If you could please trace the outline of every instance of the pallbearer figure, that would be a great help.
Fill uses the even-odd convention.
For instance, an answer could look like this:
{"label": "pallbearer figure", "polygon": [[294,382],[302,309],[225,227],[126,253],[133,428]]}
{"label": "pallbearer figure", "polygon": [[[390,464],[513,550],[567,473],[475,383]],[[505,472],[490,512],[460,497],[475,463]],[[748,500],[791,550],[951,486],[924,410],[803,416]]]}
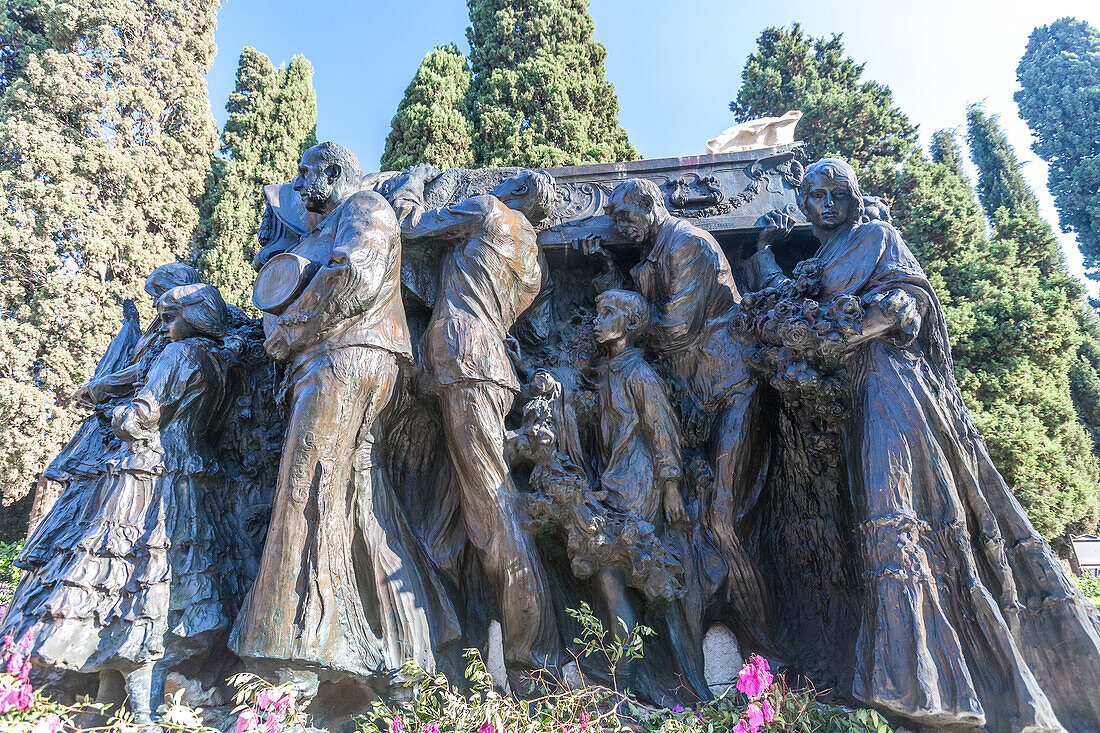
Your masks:
{"label": "pallbearer figure", "polygon": [[288,251],[270,257],[257,277],[253,300],[264,312],[267,353],[287,365],[285,386],[289,417],[273,508],[257,577],[236,624],[230,645],[251,669],[276,681],[293,681],[305,700],[316,694],[319,683],[346,677],[385,689],[393,674],[408,657],[434,670],[434,648],[457,636],[456,619],[378,466],[379,414],[389,401],[398,375],[399,361],[411,359],[409,336],[400,295],[400,243],[395,213],[381,195],[361,189],[361,174],[356,156],[344,146],[325,142],[305,151],[292,187],[320,221]]}
{"label": "pallbearer figure", "polygon": [[[713,237],[702,229],[669,214],[659,187],[647,179],[629,179],[615,187],[605,208],[621,235],[641,245],[641,261],[629,272],[634,284],[650,305],[652,323],[647,341],[663,360],[680,390],[689,396],[683,418],[686,427],[700,425],[715,476],[710,494],[700,497],[702,526],[717,545],[726,568],[716,570],[701,556],[699,577],[717,574],[717,589],[710,601],[710,616],[731,621],[743,646],[758,649],[767,646],[773,610],[771,596],[744,540],[754,532],[768,447],[759,422],[759,392],[747,358],[754,347],[732,334],[728,322],[740,298],[726,257]],[[593,242],[586,240],[580,244],[589,252],[594,251]]]}
{"label": "pallbearer figure", "polygon": [[431,386],[440,399],[446,444],[457,475],[462,516],[469,539],[480,555],[481,563],[499,602],[505,659],[511,670],[529,670],[556,664],[560,642],[549,598],[549,588],[533,543],[521,525],[516,491],[505,456],[505,419],[520,388],[508,351],[508,331],[535,300],[543,282],[534,227],[551,213],[557,196],[553,178],[544,172],[523,171],[499,184],[490,194],[475,196],[448,208],[425,209],[424,186],[440,174],[436,169],[420,164],[402,176],[391,198],[401,221],[401,237],[407,247],[429,239],[443,242],[449,248],[443,263],[438,299],[423,339],[422,356]]}

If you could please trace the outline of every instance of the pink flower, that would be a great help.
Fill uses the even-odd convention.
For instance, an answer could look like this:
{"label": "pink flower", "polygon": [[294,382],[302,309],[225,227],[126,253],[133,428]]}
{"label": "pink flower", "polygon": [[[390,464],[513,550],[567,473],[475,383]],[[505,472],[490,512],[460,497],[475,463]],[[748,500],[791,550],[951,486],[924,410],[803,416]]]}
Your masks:
{"label": "pink flower", "polygon": [[773,677],[769,671],[767,661],[755,654],[748,662],[744,664],[738,676],[737,689],[746,695],[752,700],[756,700],[760,698],[765,690],[772,684]]}
{"label": "pink flower", "polygon": [[749,727],[754,733],[760,729],[765,723],[765,718],[760,707],[755,704],[750,704],[747,709],[746,713],[746,717]]}
{"label": "pink flower", "polygon": [[20,639],[19,648],[25,656],[29,652],[33,645],[33,634],[29,631]]}
{"label": "pink flower", "polygon": [[391,733],[402,733],[405,727],[404,723],[400,715],[394,716],[390,729]]}
{"label": "pink flower", "polygon": [[28,683],[24,682],[22,686],[16,690],[15,705],[19,710],[25,711],[33,707],[35,703],[35,699],[33,687]]}
{"label": "pink flower", "polygon": [[478,727],[478,733],[507,733],[506,729],[502,727],[498,728],[488,720],[487,720]]}
{"label": "pink flower", "polygon": [[773,707],[769,700],[765,698],[761,701],[762,711],[765,721],[769,723],[772,722],[775,716],[775,712]]}
{"label": "pink flower", "polygon": [[16,707],[15,701],[17,688],[0,685],[0,714],[7,713]]}
{"label": "pink flower", "polygon": [[14,648],[14,639],[13,634],[9,632],[3,639],[3,649],[5,652],[10,650]]}
{"label": "pink flower", "polygon": [[588,730],[589,717],[586,711],[582,709],[578,718],[581,730]]}
{"label": "pink flower", "polygon": [[234,733],[251,733],[257,730],[258,716],[256,712],[251,708],[245,708],[239,715],[235,726]]}
{"label": "pink flower", "polygon": [[441,733],[438,725],[434,722],[433,722],[426,725],[423,730],[423,733]]}
{"label": "pink flower", "polygon": [[289,707],[290,699],[284,690],[277,688],[265,688],[258,693],[256,697],[256,703],[259,708],[263,710],[280,714],[284,713]]}
{"label": "pink flower", "polygon": [[264,733],[283,733],[283,729],[279,717],[274,714],[269,714],[265,720],[263,729]]}
{"label": "pink flower", "polygon": [[53,712],[39,719],[31,729],[29,733],[60,733],[62,729],[62,722],[59,716]]}
{"label": "pink flower", "polygon": [[25,656],[16,649],[7,654],[7,660],[5,666],[5,671],[9,674],[15,676],[20,676],[26,661]]}
{"label": "pink flower", "polygon": [[748,723],[744,720],[739,720],[732,730],[732,733],[752,733],[752,729],[749,727]]}

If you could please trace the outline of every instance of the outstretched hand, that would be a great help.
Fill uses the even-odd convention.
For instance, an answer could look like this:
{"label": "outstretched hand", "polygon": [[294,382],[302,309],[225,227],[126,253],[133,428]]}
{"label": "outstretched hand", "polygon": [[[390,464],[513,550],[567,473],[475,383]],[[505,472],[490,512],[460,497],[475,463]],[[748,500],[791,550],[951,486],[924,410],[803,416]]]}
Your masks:
{"label": "outstretched hand", "polygon": [[777,209],[765,214],[759,223],[765,227],[760,231],[757,241],[757,251],[763,251],[768,249],[774,244],[782,240],[788,236],[796,223],[793,217],[781,210]]}
{"label": "outstretched hand", "polygon": [[93,382],[89,382],[78,389],[73,396],[73,401],[76,406],[81,409],[91,409],[102,400],[98,390]]}

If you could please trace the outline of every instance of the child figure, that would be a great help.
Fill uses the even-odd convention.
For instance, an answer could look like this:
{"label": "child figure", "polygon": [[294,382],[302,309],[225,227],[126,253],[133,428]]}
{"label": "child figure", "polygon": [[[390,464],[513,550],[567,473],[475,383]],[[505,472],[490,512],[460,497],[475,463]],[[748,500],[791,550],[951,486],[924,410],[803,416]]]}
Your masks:
{"label": "child figure", "polygon": [[[652,524],[658,537],[664,536],[669,525],[679,524],[685,517],[684,504],[680,493],[681,457],[679,426],[666,392],[665,384],[644,359],[641,351],[635,344],[649,325],[649,305],[639,293],[622,290],[608,290],[598,296],[594,330],[595,339],[606,350],[606,359],[597,366],[600,447],[603,469],[600,475],[601,490],[606,493],[605,502],[611,509]],[[613,617],[621,618],[631,632],[638,621],[627,592],[626,576],[621,569],[603,568],[595,576]]]}
{"label": "child figure", "polygon": [[203,649],[230,624],[221,577],[227,551],[219,543],[204,502],[218,468],[208,439],[226,406],[226,363],[219,355],[227,329],[227,308],[216,288],[200,283],[171,288],[158,300],[158,312],[167,345],[153,360],[131,399],[115,407],[111,428],[122,444],[106,461],[101,478],[62,532],[33,533],[17,563],[27,571],[0,625],[3,633],[34,637],[30,657],[38,664],[72,671],[100,673],[100,702],[122,703],[122,681],[137,724],[148,725],[162,700],[167,667]]}

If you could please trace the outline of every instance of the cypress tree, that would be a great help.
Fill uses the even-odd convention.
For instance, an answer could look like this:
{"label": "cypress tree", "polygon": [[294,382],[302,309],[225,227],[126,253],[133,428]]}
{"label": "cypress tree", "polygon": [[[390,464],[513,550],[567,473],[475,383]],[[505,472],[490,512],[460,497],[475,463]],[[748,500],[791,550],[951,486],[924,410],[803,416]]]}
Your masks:
{"label": "cypress tree", "polygon": [[1038,201],[1020,171],[1015,155],[1005,135],[1000,131],[996,117],[987,116],[980,106],[970,106],[967,112],[967,139],[971,154],[979,172],[977,187],[979,199],[988,217],[992,219],[999,208],[1004,207],[1012,211],[1027,211],[1038,214]]}
{"label": "cypress tree", "polygon": [[757,39],[758,52],[749,56],[742,73],[742,85],[730,108],[738,122],[766,116],[780,115],[791,109],[800,109],[804,115],[799,124],[798,134],[807,144],[807,152],[812,160],[832,155],[847,159],[863,176],[869,174],[877,161],[903,161],[916,143],[917,129],[895,105],[889,88],[874,81],[860,79],[865,67],[845,55],[841,35],[815,39],[806,35],[797,23],[790,30],[772,27],[765,29]]}
{"label": "cypress tree", "polygon": [[118,327],[123,299],[135,299],[147,319],[152,312],[143,288],[145,276],[158,265],[186,257],[197,216],[196,205],[216,140],[204,76],[213,62],[217,0],[153,0],[141,3],[104,3],[91,0],[39,3],[38,39],[18,52],[18,69],[0,100],[0,183],[7,209],[0,221],[0,364],[0,481],[6,502],[28,492],[35,476],[72,434],[78,415],[70,396],[88,377]]}
{"label": "cypress tree", "polygon": [[380,162],[381,170],[404,170],[415,163],[427,162],[441,169],[473,166],[472,127],[469,119],[468,98],[470,83],[470,70],[465,58],[454,43],[442,47],[437,46],[425,56],[396,111]]}
{"label": "cypress tree", "polygon": [[267,183],[289,181],[295,174],[301,153],[314,139],[316,100],[312,85],[312,67],[304,57],[295,56],[287,66],[276,69],[267,56],[253,48],[245,47],[240,55],[235,87],[226,106],[229,115],[223,131],[219,157],[213,160],[201,211],[202,221],[196,235],[199,265],[206,281],[218,287],[227,301],[251,310],[250,298],[254,272],[250,263],[257,246],[256,238],[264,207],[262,188]]}
{"label": "cypress tree", "polygon": [[[991,247],[1003,260],[1001,271],[990,276],[1005,278],[1004,291],[1010,293],[1017,310],[1005,317],[1013,325],[989,324],[998,330],[996,340],[981,358],[991,367],[982,389],[1002,392],[1019,403],[1030,389],[1038,392],[1031,398],[1040,433],[1050,438],[1051,446],[1034,445],[1021,471],[1028,474],[1035,504],[1045,506],[1053,524],[1064,526],[1064,531],[1093,531],[1097,524],[1100,476],[1089,426],[1096,424],[1095,406],[1100,400],[1093,359],[1100,351],[1094,316],[1085,305],[1083,288],[1069,274],[1052,228],[1038,215],[1038,201],[1021,174],[1019,162],[996,120],[977,107],[968,109],[968,140],[979,175],[979,197],[993,226]],[[1032,382],[1010,379],[1004,364],[1014,365],[1017,354],[1035,366]],[[1013,426],[1002,423],[989,429],[1013,431]]]}
{"label": "cypress tree", "polygon": [[1033,30],[1016,72],[1021,88],[1014,96],[1022,118],[1026,121],[1036,138],[1032,145],[1033,151],[1048,163],[1048,185],[1054,197],[1062,229],[1075,233],[1091,277],[1099,277],[1097,270],[1100,266],[1100,119],[1100,32],[1085,22],[1067,17]]}
{"label": "cypress tree", "polygon": [[935,131],[931,140],[930,151],[933,162],[941,164],[948,168],[961,180],[966,181],[967,177],[964,170],[963,153],[956,138],[954,131],[947,129]]}
{"label": "cypress tree", "polygon": [[[936,134],[932,161],[915,148],[915,128],[894,104],[888,87],[861,79],[862,67],[844,56],[839,37],[812,40],[796,26],[790,30],[769,28],[761,35],[759,51],[746,63],[742,87],[733,105],[739,120],[801,108],[805,114],[800,130],[812,157],[837,154],[856,163],[866,192],[883,195],[892,203],[894,222],[926,271],[943,304],[961,390],[997,464],[1040,531],[1054,539],[1095,521],[1098,468],[1086,435],[1076,416],[1068,377],[1081,338],[1075,315],[1073,282],[1047,248],[1035,245],[1036,230],[1020,221],[994,221],[996,236],[991,242],[983,210],[962,173],[962,155],[952,133]],[[983,172],[983,179],[1008,181],[996,191],[1019,192],[1011,176]],[[1006,151],[992,140],[989,148],[999,155]]]}
{"label": "cypress tree", "polygon": [[595,24],[588,12],[588,0],[468,0],[471,24],[467,29],[473,78],[471,87],[475,163],[480,166],[510,166],[537,167],[632,160],[639,156],[618,124],[618,103],[613,84],[605,80],[604,67],[606,48],[591,39]]}

